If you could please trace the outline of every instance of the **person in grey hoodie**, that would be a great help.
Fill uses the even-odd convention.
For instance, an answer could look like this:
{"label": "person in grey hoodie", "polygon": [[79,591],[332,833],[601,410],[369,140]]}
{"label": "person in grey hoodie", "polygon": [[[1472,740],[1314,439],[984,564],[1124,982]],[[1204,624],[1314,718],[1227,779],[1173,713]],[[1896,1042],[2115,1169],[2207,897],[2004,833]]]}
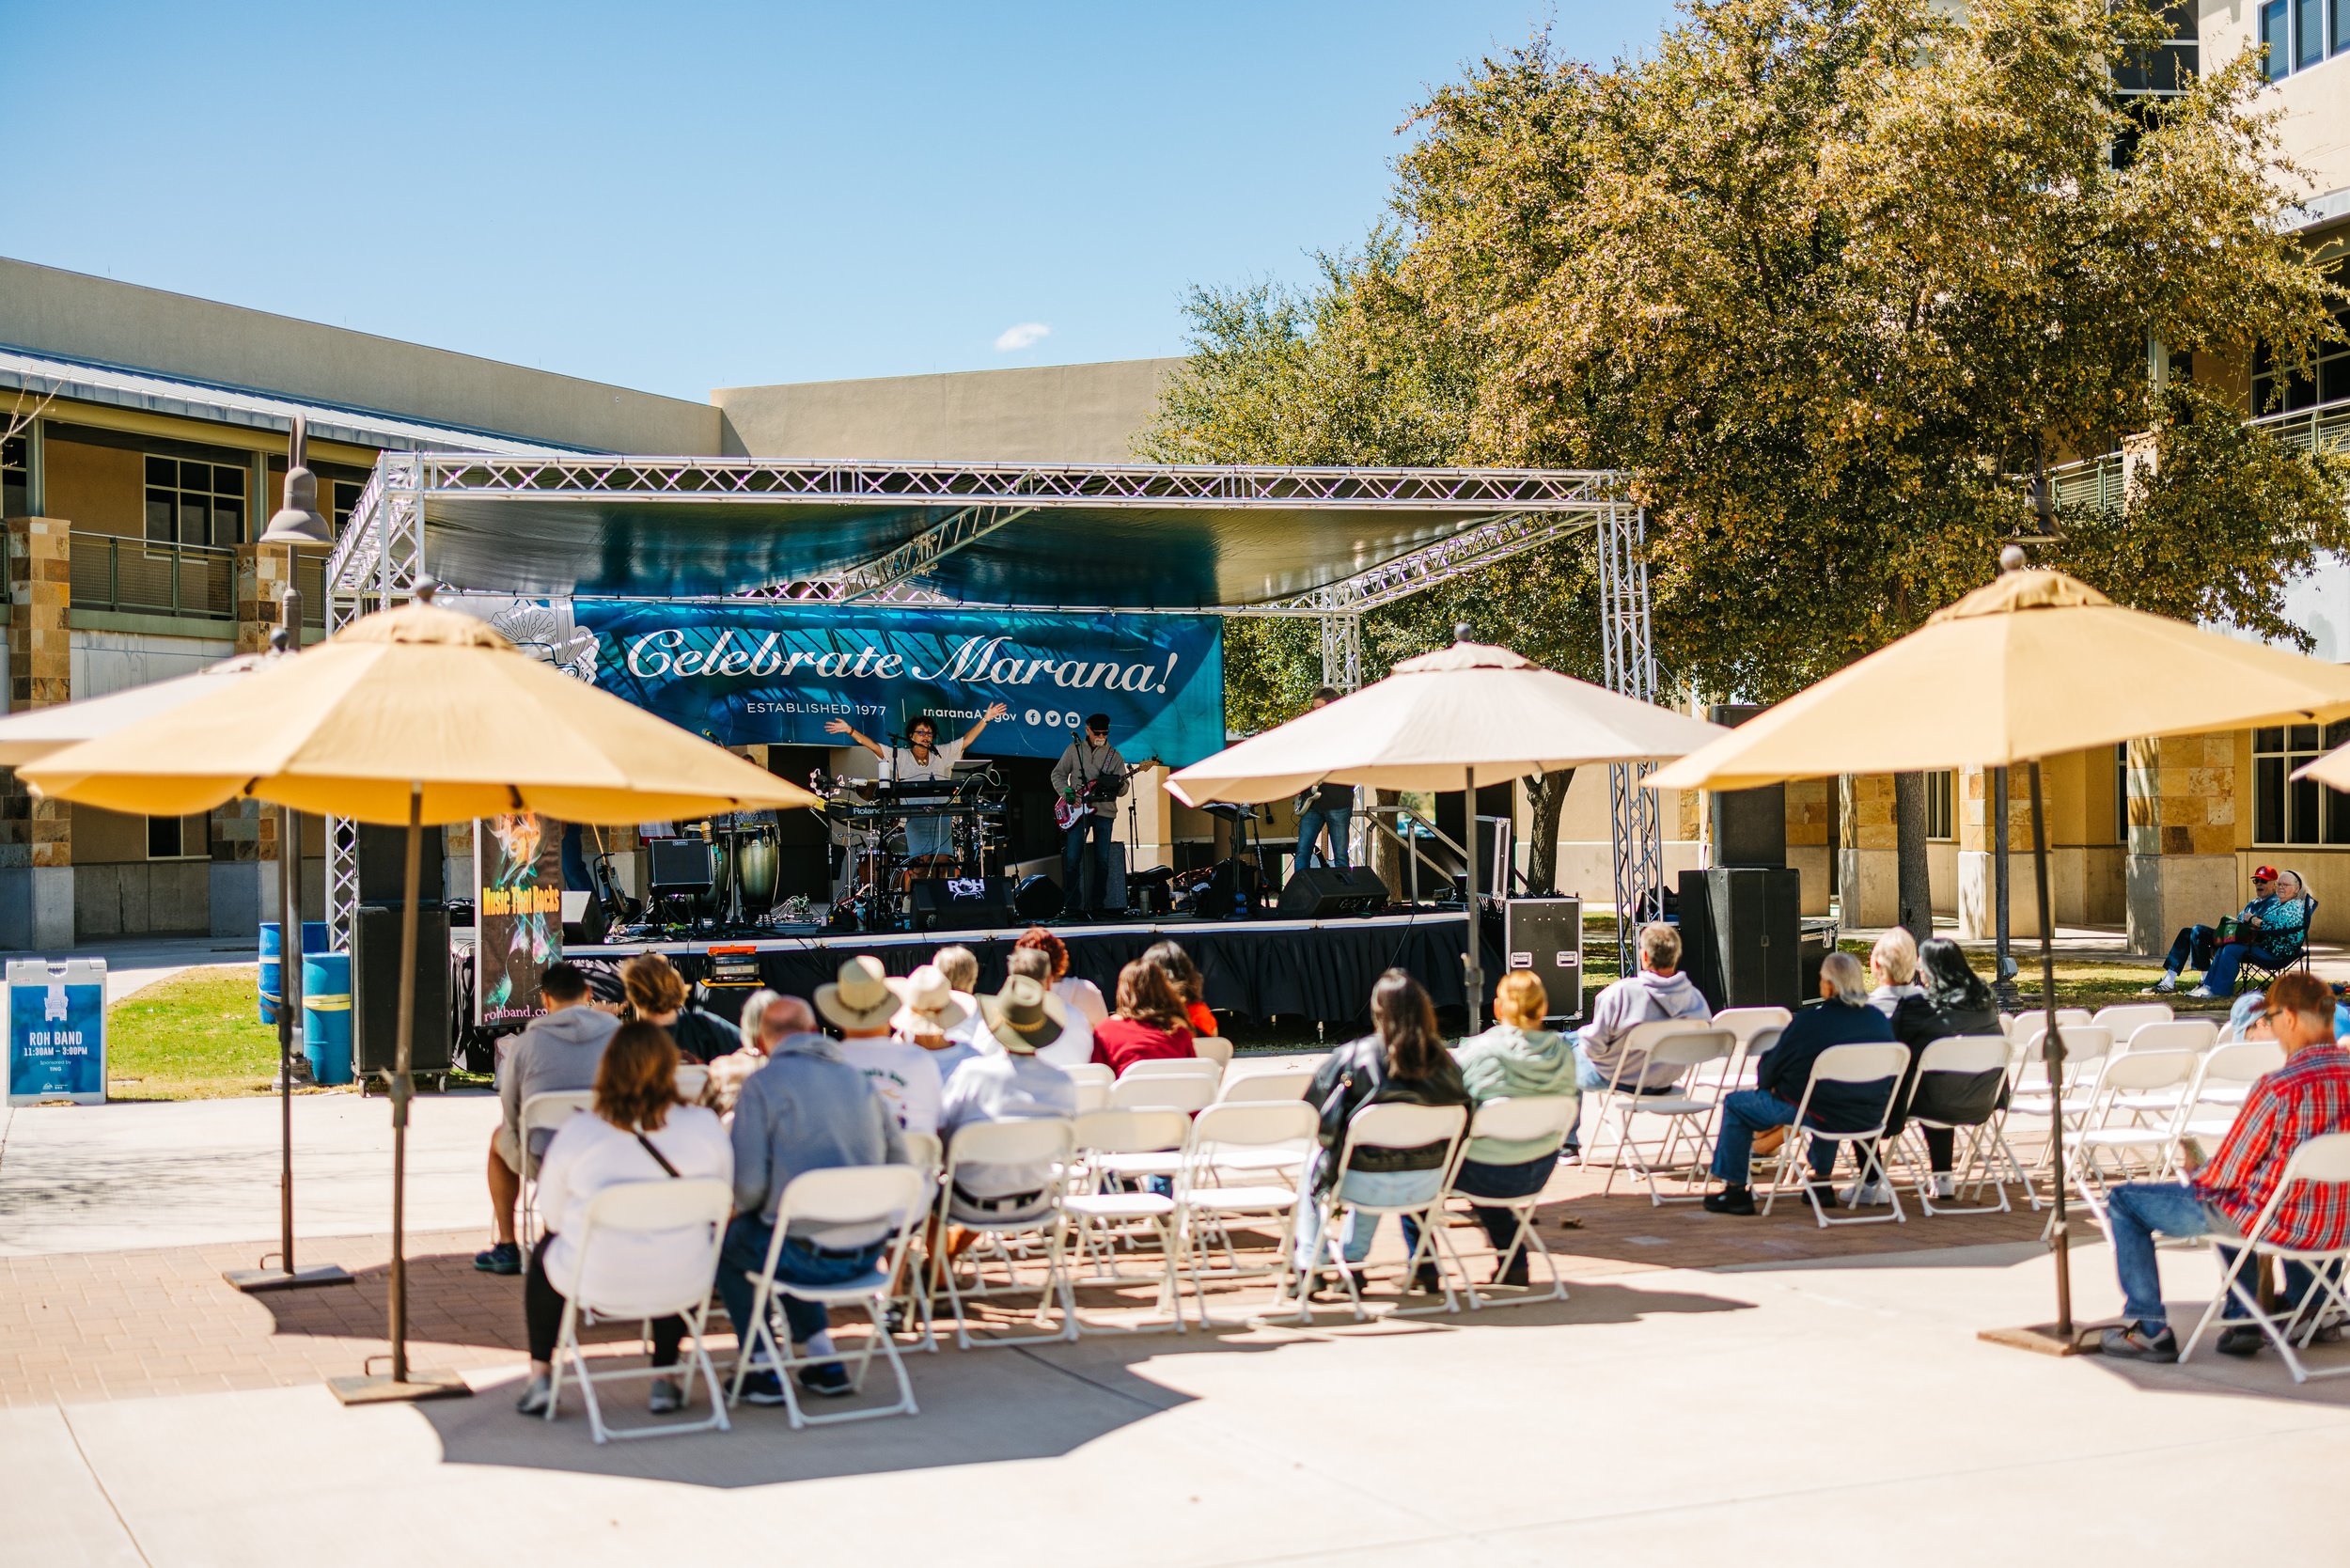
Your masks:
{"label": "person in grey hoodie", "polygon": [[[522,1259],[516,1237],[516,1215],[524,1166],[520,1137],[523,1105],[529,1096],[541,1093],[593,1090],[604,1050],[619,1025],[619,1018],[593,1006],[587,975],[575,965],[558,961],[543,971],[540,985],[546,1011],[530,1021],[499,1062],[494,1074],[502,1108],[502,1121],[494,1134],[487,1164],[487,1178],[493,1208],[494,1245],[474,1257],[478,1271],[514,1276],[522,1272]],[[542,1127],[532,1134],[530,1154],[536,1160],[553,1140],[555,1129]]]}
{"label": "person in grey hoodie", "polygon": [[[1577,1088],[1586,1091],[1606,1089],[1622,1065],[1623,1041],[1641,1023],[1667,1020],[1710,1021],[1710,1008],[1693,982],[1677,968],[1683,949],[1677,928],[1662,922],[1651,922],[1638,932],[1639,972],[1608,984],[1595,1000],[1590,1021],[1578,1032],[1574,1053],[1577,1065]],[[1641,1093],[1668,1092],[1678,1070],[1631,1068],[1624,1072],[1622,1086]],[[1569,1139],[1563,1157],[1579,1157],[1579,1135]],[[1647,1081],[1652,1071],[1658,1081]]]}

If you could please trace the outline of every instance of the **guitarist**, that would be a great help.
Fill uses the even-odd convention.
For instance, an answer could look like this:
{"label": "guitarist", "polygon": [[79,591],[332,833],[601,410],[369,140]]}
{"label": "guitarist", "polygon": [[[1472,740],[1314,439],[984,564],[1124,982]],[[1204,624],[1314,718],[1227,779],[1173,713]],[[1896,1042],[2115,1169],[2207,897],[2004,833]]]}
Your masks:
{"label": "guitarist", "polygon": [[[1096,917],[1097,905],[1106,902],[1111,867],[1111,848],[1117,788],[1129,771],[1124,759],[1109,743],[1109,718],[1098,712],[1087,717],[1084,735],[1073,738],[1052,770],[1051,780],[1059,800],[1078,812],[1066,825],[1064,851],[1064,886],[1067,891],[1066,914],[1076,920]],[[1094,873],[1091,899],[1087,898],[1083,877],[1089,864]],[[1084,853],[1089,837],[1093,853]]]}
{"label": "guitarist", "polygon": [[[1357,797],[1355,785],[1325,783],[1303,791],[1296,798],[1297,822],[1296,870],[1319,865],[1345,869],[1349,866],[1351,820]],[[1326,685],[1312,694],[1308,712],[1318,710],[1337,699],[1339,693]],[[1328,842],[1326,856],[1316,845],[1326,830]]]}

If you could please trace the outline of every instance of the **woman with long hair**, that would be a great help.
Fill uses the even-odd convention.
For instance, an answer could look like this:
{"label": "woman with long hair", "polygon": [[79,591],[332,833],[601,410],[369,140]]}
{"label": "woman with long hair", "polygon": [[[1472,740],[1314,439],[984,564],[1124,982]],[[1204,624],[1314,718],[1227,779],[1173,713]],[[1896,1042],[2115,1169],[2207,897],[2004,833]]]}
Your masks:
{"label": "woman with long hair", "polygon": [[1142,962],[1157,966],[1166,976],[1183,1004],[1186,1018],[1195,1035],[1212,1037],[1218,1033],[1216,1019],[1203,1002],[1203,980],[1200,972],[1186,951],[1177,942],[1167,940],[1155,944],[1143,954]]}
{"label": "woman with long hair", "polygon": [[1196,1057],[1193,1032],[1184,1015],[1183,1001],[1162,970],[1141,959],[1126,964],[1120,976],[1117,1012],[1094,1029],[1092,1060],[1121,1074],[1135,1062],[1147,1059],[1183,1058]]}
{"label": "woman with long hair", "polygon": [[[538,1202],[550,1229],[530,1255],[525,1283],[525,1315],[532,1373],[516,1408],[525,1416],[543,1416],[551,1397],[551,1366],[567,1297],[580,1290],[583,1260],[578,1243],[590,1201],[599,1191],[620,1183],[706,1178],[730,1182],[733,1172],[732,1146],[716,1112],[679,1103],[676,1079],[679,1054],[666,1030],[638,1020],[619,1027],[603,1053],[595,1082],[592,1113],[572,1117],[558,1131],[540,1162]],[[712,1240],[705,1227],[616,1234],[599,1243],[595,1262],[598,1285],[634,1276],[667,1276],[704,1265]],[[682,1317],[653,1320],[651,1364],[658,1369],[677,1365],[686,1327]],[[655,1378],[648,1401],[653,1414],[674,1413],[684,1402],[677,1378]]]}
{"label": "woman with long hair", "polygon": [[[2006,1073],[1993,1069],[1978,1074],[1921,1074],[1904,1099],[1907,1115],[1950,1125],[1921,1127],[1936,1198],[1954,1197],[1955,1125],[1978,1125],[1988,1120],[2006,1098]],[[1973,970],[1957,942],[1933,937],[1918,947],[1918,981],[1923,986],[1935,1026],[1934,1032],[1916,1039],[1902,1030],[1902,1016],[1895,1016],[1897,1034],[1919,1052],[1933,1039],[1962,1035],[2002,1035],[1994,992]]]}
{"label": "woman with long hair", "polygon": [[[1314,1153],[1308,1189],[1318,1197],[1334,1189],[1343,1215],[1342,1256],[1351,1270],[1367,1256],[1376,1231],[1376,1216],[1367,1221],[1344,1205],[1350,1200],[1382,1204],[1412,1202],[1434,1197],[1443,1180],[1446,1145],[1434,1144],[1407,1149],[1360,1148],[1343,1173],[1337,1167],[1352,1120],[1371,1105],[1393,1102],[1435,1105],[1469,1105],[1472,1101],[1439,1029],[1433,1002],[1425,988],[1406,971],[1392,967],[1375,983],[1371,997],[1372,1032],[1332,1053],[1308,1087],[1305,1097],[1323,1110],[1320,1146]],[[1304,1290],[1325,1262],[1321,1204],[1310,1201],[1300,1208],[1295,1257]],[[1412,1283],[1430,1292],[1440,1288],[1434,1264],[1422,1264]]]}

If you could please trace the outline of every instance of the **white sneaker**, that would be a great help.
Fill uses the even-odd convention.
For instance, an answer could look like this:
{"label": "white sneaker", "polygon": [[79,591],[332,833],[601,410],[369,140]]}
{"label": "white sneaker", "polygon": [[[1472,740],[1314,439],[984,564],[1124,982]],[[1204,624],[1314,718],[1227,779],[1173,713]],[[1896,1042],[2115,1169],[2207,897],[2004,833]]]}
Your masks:
{"label": "white sneaker", "polygon": [[1847,1206],[1882,1206],[1890,1203],[1890,1187],[1883,1182],[1872,1181],[1845,1190],[1843,1200]]}
{"label": "white sneaker", "polygon": [[2186,994],[2191,999],[2217,999],[2217,994],[2205,986],[2200,984]]}
{"label": "white sneaker", "polygon": [[1933,1178],[1933,1189],[1935,1198],[1938,1200],[1946,1200],[1953,1199],[1956,1193],[1956,1183],[1953,1173],[1935,1173]]}
{"label": "white sneaker", "polygon": [[2175,992],[2177,977],[2167,970],[2159,980],[2147,989],[2147,994],[2170,995]]}
{"label": "white sneaker", "polygon": [[673,1414],[683,1408],[684,1395],[680,1380],[673,1377],[654,1379],[650,1386],[648,1402],[649,1412],[655,1416]]}

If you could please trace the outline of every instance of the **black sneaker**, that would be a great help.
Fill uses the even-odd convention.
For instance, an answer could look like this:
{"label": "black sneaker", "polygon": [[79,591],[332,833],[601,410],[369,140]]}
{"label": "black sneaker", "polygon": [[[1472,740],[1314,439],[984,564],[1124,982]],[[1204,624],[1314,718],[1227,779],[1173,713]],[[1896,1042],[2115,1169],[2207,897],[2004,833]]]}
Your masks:
{"label": "black sneaker", "polygon": [[1834,1210],[1842,1206],[1841,1200],[1833,1183],[1812,1183],[1809,1186],[1810,1195],[1822,1210]]}
{"label": "black sneaker", "polygon": [[1437,1267],[1433,1263],[1424,1262],[1415,1269],[1411,1282],[1412,1291],[1431,1294],[1443,1294],[1444,1286]]}
{"label": "black sneaker", "polygon": [[2105,1330],[2100,1339],[2100,1349],[2107,1356],[2160,1363],[2176,1362],[2178,1356],[2178,1345],[2173,1332],[2167,1325],[2150,1334],[2141,1323],[2132,1322],[2121,1326]]}
{"label": "black sneaker", "polygon": [[1727,1187],[1721,1191],[1706,1195],[1702,1201],[1703,1209],[1710,1213],[1741,1215],[1753,1215],[1759,1213],[1749,1187]]}
{"label": "black sneaker", "polygon": [[781,1405],[787,1403],[787,1397],[777,1375],[773,1370],[755,1370],[745,1376],[742,1385],[740,1399],[746,1403],[762,1406]]}
{"label": "black sneaker", "polygon": [[2265,1335],[2255,1325],[2247,1324],[2223,1327],[2214,1342],[2218,1353],[2232,1356],[2248,1357],[2257,1355],[2266,1342]]}
{"label": "black sneaker", "polygon": [[522,1273],[523,1262],[519,1247],[514,1242],[497,1243],[474,1256],[474,1266],[478,1271],[503,1276],[514,1276]]}
{"label": "black sneaker", "polygon": [[1527,1257],[1522,1251],[1507,1268],[1501,1271],[1491,1283],[1500,1287],[1526,1288],[1531,1283]]}
{"label": "black sneaker", "polygon": [[836,1398],[848,1396],[854,1391],[854,1382],[844,1363],[834,1361],[803,1368],[798,1373],[798,1382],[803,1392],[823,1397]]}

